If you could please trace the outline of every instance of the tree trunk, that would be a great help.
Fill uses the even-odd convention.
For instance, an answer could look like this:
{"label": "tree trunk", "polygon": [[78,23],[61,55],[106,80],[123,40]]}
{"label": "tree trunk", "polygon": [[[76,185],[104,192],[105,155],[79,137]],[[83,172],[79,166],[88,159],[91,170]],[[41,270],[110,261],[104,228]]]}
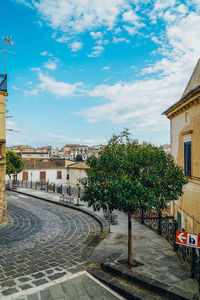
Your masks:
{"label": "tree trunk", "polygon": [[132,264],[131,265],[133,264],[132,249],[132,214],[130,213],[128,213],[128,264]]}
{"label": "tree trunk", "polygon": [[11,189],[12,188],[11,175],[9,173],[9,188]]}

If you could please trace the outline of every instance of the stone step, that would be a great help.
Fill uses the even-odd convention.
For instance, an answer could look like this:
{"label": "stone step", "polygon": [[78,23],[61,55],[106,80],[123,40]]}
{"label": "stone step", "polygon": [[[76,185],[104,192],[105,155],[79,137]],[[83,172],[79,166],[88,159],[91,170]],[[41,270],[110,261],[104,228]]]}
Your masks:
{"label": "stone step", "polygon": [[199,299],[199,296],[195,294],[185,291],[176,287],[172,287],[172,286],[168,284],[146,276],[124,266],[124,265],[112,263],[102,263],[101,265],[101,269],[107,274],[120,278],[126,281],[131,285],[133,285],[141,288],[146,291],[149,291],[161,296],[162,298],[159,299],[185,300],[190,300]]}
{"label": "stone step", "polygon": [[103,283],[115,291],[119,294],[126,299],[131,300],[165,300],[169,299],[169,298],[162,296],[143,287],[138,284],[132,283],[116,275],[108,273],[102,269],[97,267],[92,267],[94,268],[88,269],[89,273],[95,277]]}

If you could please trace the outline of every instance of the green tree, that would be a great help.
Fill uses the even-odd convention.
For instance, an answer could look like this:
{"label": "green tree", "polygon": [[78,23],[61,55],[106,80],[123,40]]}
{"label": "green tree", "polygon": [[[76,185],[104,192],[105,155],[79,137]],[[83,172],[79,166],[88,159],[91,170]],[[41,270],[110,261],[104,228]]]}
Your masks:
{"label": "green tree", "polygon": [[9,181],[11,186],[11,174],[16,174],[22,171],[23,167],[22,160],[20,156],[13,151],[9,150],[6,153],[6,174],[10,175],[9,176]]}
{"label": "green tree", "polygon": [[87,172],[87,178],[83,178],[81,182],[84,188],[84,193],[81,200],[87,201],[89,206],[93,206],[94,210],[107,209],[111,211],[117,209],[128,213],[128,263],[132,265],[132,216],[140,207],[147,211],[154,209],[160,210],[166,208],[169,200],[177,200],[182,193],[183,185],[187,183],[184,177],[182,168],[175,164],[172,156],[168,154],[161,148],[146,143],[140,144],[136,139],[131,141],[129,131],[126,129],[118,135],[113,135],[105,149],[100,152],[99,157],[92,156],[87,159],[87,163],[90,168]]}

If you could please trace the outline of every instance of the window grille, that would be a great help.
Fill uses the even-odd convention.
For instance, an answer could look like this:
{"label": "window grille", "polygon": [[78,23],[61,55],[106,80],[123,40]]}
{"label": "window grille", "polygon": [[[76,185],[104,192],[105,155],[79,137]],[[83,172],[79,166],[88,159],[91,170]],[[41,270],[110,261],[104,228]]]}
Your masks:
{"label": "window grille", "polygon": [[7,75],[0,74],[0,91],[5,92],[7,92]]}

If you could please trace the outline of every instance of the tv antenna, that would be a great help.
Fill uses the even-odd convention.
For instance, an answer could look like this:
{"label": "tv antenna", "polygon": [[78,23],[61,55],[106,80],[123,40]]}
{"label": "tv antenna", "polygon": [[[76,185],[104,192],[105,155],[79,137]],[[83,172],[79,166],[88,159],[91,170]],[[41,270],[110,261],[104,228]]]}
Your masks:
{"label": "tv antenna", "polygon": [[13,45],[14,45],[14,44],[11,39],[12,37],[12,35],[8,36],[4,36],[3,38],[4,50],[0,50],[1,51],[5,52],[4,53],[4,75],[6,75],[6,53],[16,54],[16,53],[9,51],[6,50],[6,43]]}

